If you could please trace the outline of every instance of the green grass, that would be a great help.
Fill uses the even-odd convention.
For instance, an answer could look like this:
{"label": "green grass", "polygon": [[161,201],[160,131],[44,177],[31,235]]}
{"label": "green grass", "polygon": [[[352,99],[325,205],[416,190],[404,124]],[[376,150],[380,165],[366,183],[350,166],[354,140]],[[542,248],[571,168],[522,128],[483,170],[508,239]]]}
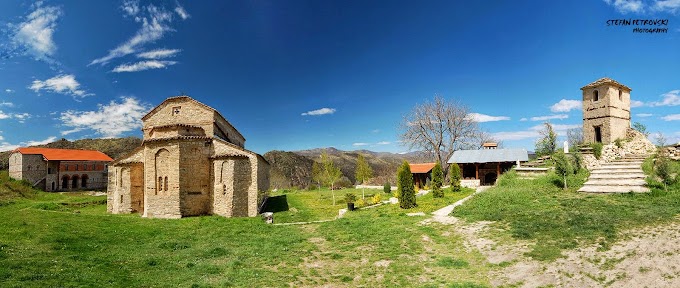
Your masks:
{"label": "green grass", "polygon": [[618,239],[620,230],[672,220],[680,211],[680,188],[677,184],[663,192],[659,186],[651,186],[652,192],[641,194],[633,193],[606,195],[592,195],[575,192],[588,176],[586,171],[568,178],[569,190],[561,189],[561,179],[553,174],[532,180],[519,179],[515,173],[507,173],[500,177],[498,185],[477,196],[455,211],[455,215],[471,221],[485,220],[490,221],[498,221],[499,225],[509,227],[509,232],[513,238],[530,240],[536,243],[527,255],[535,259],[544,260],[553,260],[562,256],[561,252],[566,249],[572,249],[582,245],[598,244],[601,250],[609,249],[612,243]]}
{"label": "green grass", "polygon": [[[137,215],[111,215],[106,213],[105,196],[90,196],[83,193],[48,193],[36,191],[17,181],[8,184],[23,193],[14,192],[0,209],[0,287],[222,287],[227,286],[246,287],[333,286],[363,286],[484,287],[489,285],[487,275],[490,268],[481,254],[466,249],[461,238],[451,227],[437,224],[423,225],[419,223],[426,217],[408,217],[407,212],[429,212],[469,195],[470,191],[448,194],[442,199],[434,199],[430,196],[418,197],[419,207],[405,211],[392,204],[348,213],[343,219],[319,224],[282,226],[264,224],[260,218],[225,218],[217,216],[192,217],[174,220],[141,218]],[[321,219],[336,215],[338,209],[346,205],[339,199],[335,207],[328,204],[327,194],[320,197],[314,192],[286,191],[273,196],[285,195],[285,202],[278,198],[275,222],[287,219],[291,221]],[[0,187],[7,186],[6,171],[0,171]],[[341,199],[343,191],[336,191],[336,198]],[[293,207],[299,210],[294,216],[289,210]],[[1,189],[3,195],[11,193]]]}

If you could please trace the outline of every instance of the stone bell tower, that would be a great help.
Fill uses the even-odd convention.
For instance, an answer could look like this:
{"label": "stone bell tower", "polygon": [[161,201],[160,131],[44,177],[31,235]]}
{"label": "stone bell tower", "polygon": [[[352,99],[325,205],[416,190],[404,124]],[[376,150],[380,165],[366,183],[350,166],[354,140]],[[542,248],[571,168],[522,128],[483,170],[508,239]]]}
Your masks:
{"label": "stone bell tower", "polygon": [[630,105],[631,101],[630,96],[631,89],[628,87],[612,79],[604,77],[581,88],[583,97],[583,135],[585,143],[600,142],[604,144],[609,144],[616,140],[625,138],[627,129],[631,127],[630,118]]}

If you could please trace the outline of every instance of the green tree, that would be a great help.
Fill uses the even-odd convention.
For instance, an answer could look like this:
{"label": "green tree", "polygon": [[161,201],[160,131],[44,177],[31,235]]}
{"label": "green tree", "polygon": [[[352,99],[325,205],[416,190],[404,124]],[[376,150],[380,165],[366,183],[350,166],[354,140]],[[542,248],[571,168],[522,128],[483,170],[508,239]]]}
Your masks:
{"label": "green tree", "polygon": [[338,167],[336,167],[329,155],[324,151],[320,156],[323,169],[322,177],[324,184],[328,185],[331,189],[333,205],[336,205],[336,202],[334,192],[334,184],[342,177],[342,173]]}
{"label": "green tree", "polygon": [[639,122],[635,122],[632,124],[632,128],[643,134],[646,137],[648,137],[650,133],[647,131],[647,127],[643,124]]}
{"label": "green tree", "polygon": [[439,198],[444,197],[444,192],[441,187],[443,186],[444,177],[444,173],[441,165],[438,161],[434,167],[433,167],[432,171],[431,190],[432,188],[433,197]]}
{"label": "green tree", "polygon": [[320,189],[324,181],[323,176],[323,165],[318,162],[314,161],[312,167],[312,180],[317,183],[317,185]]}
{"label": "green tree", "polygon": [[559,152],[552,155],[552,157],[555,163],[555,173],[563,177],[564,189],[567,189],[567,176],[573,173],[574,169],[570,161],[567,157],[563,152]]}
{"label": "green tree", "polygon": [[384,193],[388,194],[391,193],[391,186],[389,182],[386,182],[384,185],[383,189]]}
{"label": "green tree", "polygon": [[[356,180],[363,185],[366,179],[373,177],[373,173],[372,169],[362,154],[359,154],[357,160],[357,165],[355,173]],[[362,199],[365,199],[365,192],[363,187],[362,190]]]}
{"label": "green tree", "polygon": [[416,200],[414,183],[413,182],[413,177],[408,162],[404,161],[401,167],[399,168],[397,176],[397,189],[399,202],[402,209],[407,209],[417,207]]}
{"label": "green tree", "polygon": [[457,163],[453,163],[449,165],[449,183],[452,190],[452,191],[457,192],[461,190],[461,181],[462,177],[459,165]]}
{"label": "green tree", "polygon": [[669,159],[665,156],[659,155],[656,160],[654,164],[654,172],[661,180],[664,186],[664,190],[667,190],[667,186],[673,184],[677,180],[673,178],[674,172]]}
{"label": "green tree", "polygon": [[536,143],[536,153],[540,155],[551,155],[556,152],[557,144],[557,135],[554,130],[552,125],[546,121],[544,124],[544,129],[540,130],[539,132],[541,136]]}

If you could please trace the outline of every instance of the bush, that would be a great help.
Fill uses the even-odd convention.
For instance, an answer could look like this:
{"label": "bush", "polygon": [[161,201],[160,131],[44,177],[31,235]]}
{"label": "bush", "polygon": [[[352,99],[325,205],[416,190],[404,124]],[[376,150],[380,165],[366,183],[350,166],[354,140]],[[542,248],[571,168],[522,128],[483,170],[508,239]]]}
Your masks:
{"label": "bush", "polygon": [[342,188],[352,188],[353,186],[352,182],[346,176],[342,176],[335,184],[335,187]]}
{"label": "bush", "polygon": [[391,193],[391,187],[389,183],[387,181],[384,185],[383,189],[384,193],[389,194]]}
{"label": "bush", "polygon": [[358,199],[357,198],[355,194],[350,192],[350,193],[345,194],[345,199],[346,203],[356,203],[354,202]]}
{"label": "bush", "polygon": [[377,193],[371,198],[372,203],[376,204],[381,202],[382,200],[381,194]]}
{"label": "bush", "polygon": [[572,153],[573,166],[574,170],[574,174],[577,174],[583,167],[582,168],[583,163],[583,159],[580,153]]}
{"label": "bush", "polygon": [[407,209],[417,207],[416,200],[413,178],[408,162],[404,161],[402,165],[398,171],[397,178],[398,183],[397,187],[398,187],[397,191],[400,207],[403,209]]}
{"label": "bush", "polygon": [[603,147],[603,144],[599,142],[595,142],[591,144],[591,148],[593,149],[594,156],[599,160],[601,156]]}
{"label": "bush", "polygon": [[449,167],[449,180],[452,191],[457,192],[461,190],[461,186],[460,181],[462,177],[459,165],[456,163],[452,163]]}
{"label": "bush", "polygon": [[563,188],[567,190],[567,176],[572,175],[574,170],[569,160],[563,152],[557,152],[552,157],[555,162],[555,173],[562,177],[564,184]]}
{"label": "bush", "polygon": [[623,139],[617,138],[614,142],[617,147],[619,148],[623,148]]}
{"label": "bush", "polygon": [[674,172],[669,159],[663,156],[659,156],[656,160],[654,164],[654,169],[655,173],[661,180],[664,185],[664,190],[667,190],[667,186],[674,184],[677,179],[674,178]]}
{"label": "bush", "polygon": [[440,163],[438,161],[432,170],[432,178],[431,185],[433,196],[433,197],[438,198],[444,197],[444,193],[442,189],[441,188],[443,185],[444,177],[444,173]]}

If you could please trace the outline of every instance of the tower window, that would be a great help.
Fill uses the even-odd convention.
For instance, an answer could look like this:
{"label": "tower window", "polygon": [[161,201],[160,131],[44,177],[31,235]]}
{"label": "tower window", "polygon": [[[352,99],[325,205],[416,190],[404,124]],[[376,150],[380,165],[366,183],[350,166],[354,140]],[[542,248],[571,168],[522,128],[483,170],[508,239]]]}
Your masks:
{"label": "tower window", "polygon": [[173,117],[175,115],[179,115],[181,111],[181,107],[179,106],[175,106],[177,107],[173,107],[172,109],[172,113]]}
{"label": "tower window", "polygon": [[622,90],[617,91],[620,93],[618,93],[619,95],[619,100],[622,101]]}
{"label": "tower window", "polygon": [[598,90],[594,90],[593,93],[593,101],[599,101],[599,92]]}

